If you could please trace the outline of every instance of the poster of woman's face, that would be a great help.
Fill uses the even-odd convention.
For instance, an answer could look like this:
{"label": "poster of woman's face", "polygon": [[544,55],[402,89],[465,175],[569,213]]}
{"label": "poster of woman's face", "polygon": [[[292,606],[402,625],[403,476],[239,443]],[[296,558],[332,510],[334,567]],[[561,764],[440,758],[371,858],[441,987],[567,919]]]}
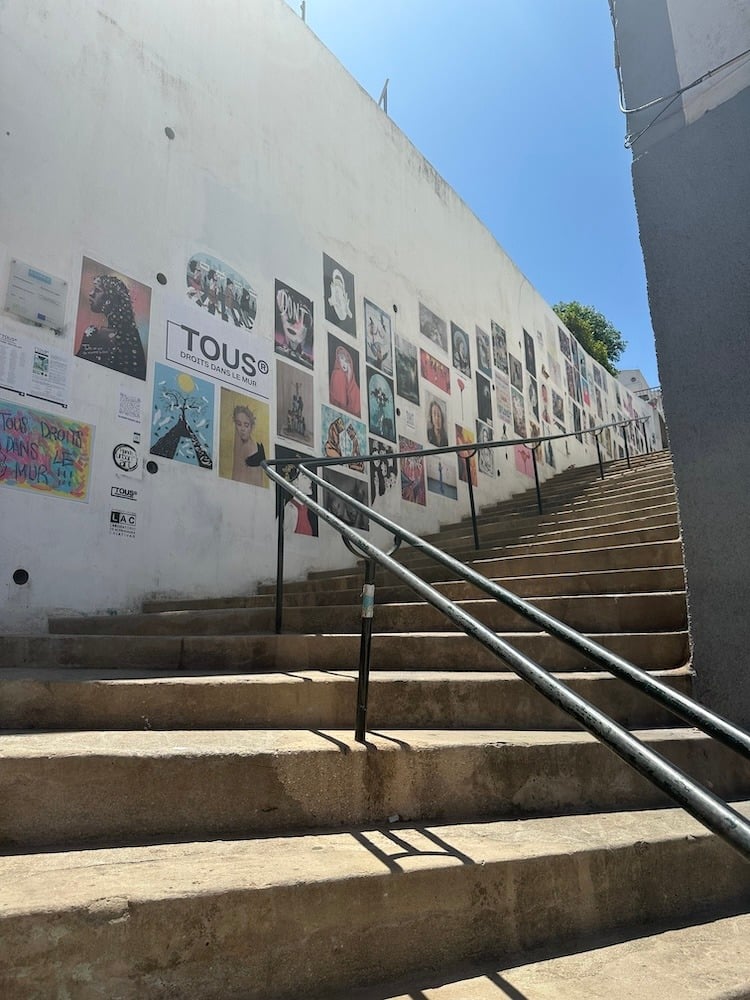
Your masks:
{"label": "poster of woman's face", "polygon": [[[477,469],[476,454],[472,454],[472,449],[467,449],[467,452],[457,452],[457,464],[459,479],[463,482],[467,482],[466,465],[466,459],[469,458],[472,485],[477,486]],[[457,445],[473,445],[475,442],[475,435],[471,430],[460,425],[456,424],[455,427]]]}
{"label": "poster of woman's face", "polygon": [[491,385],[489,380],[479,373],[477,373],[476,387],[477,397],[477,411],[479,419],[483,422],[489,424],[492,422],[492,408]]}
{"label": "poster of woman's face", "polygon": [[275,315],[275,350],[277,354],[292,360],[309,369],[314,368],[314,338],[313,301],[277,279],[275,285],[274,311]]}
{"label": "poster of woman's face", "polygon": [[325,314],[326,320],[352,336],[356,336],[355,299],[354,292],[354,275],[324,253],[323,258],[323,271]]}
{"label": "poster of woman's face", "polygon": [[260,465],[270,452],[269,437],[269,408],[267,404],[222,387],[220,401],[219,464],[219,477],[262,488],[268,488],[270,481]]}
{"label": "poster of woman's face", "polygon": [[536,379],[530,377],[528,384],[528,399],[530,408],[530,412],[537,421],[539,420],[539,401],[538,388]]}
{"label": "poster of woman's face", "polygon": [[448,394],[451,392],[450,369],[444,364],[422,349],[420,347],[420,366],[422,377],[429,382]]}
{"label": "poster of woman's face", "polygon": [[[324,505],[327,510],[346,524],[358,530],[369,531],[369,518],[341,497],[333,495],[330,491],[324,489]],[[323,472],[323,478],[327,482],[363,505],[367,506],[367,483],[363,480],[354,478],[329,467],[324,467]]]}
{"label": "poster of woman's face", "polygon": [[415,345],[396,334],[395,338],[396,360],[396,390],[398,395],[418,405],[420,400],[418,376],[417,349]]}
{"label": "poster of woman's face", "polygon": [[[494,450],[488,448],[478,450],[477,459],[479,472],[490,477],[494,475]],[[490,442],[493,438],[493,431],[490,425],[479,420],[476,420],[477,443]]]}
{"label": "poster of woman's face", "polygon": [[188,262],[186,273],[187,297],[195,305],[208,314],[233,325],[251,330],[254,326],[257,313],[257,297],[256,293],[246,278],[224,262],[207,253],[199,252],[192,256]]}
{"label": "poster of woman's face", "polygon": [[493,359],[495,368],[507,376],[508,373],[507,342],[506,331],[495,322],[491,320],[491,328]]}
{"label": "poster of woman's face", "polygon": [[511,399],[513,418],[513,426],[515,435],[520,438],[526,437],[526,424],[523,395],[514,389],[511,389]]}
{"label": "poster of woman's face", "polygon": [[[285,533],[318,538],[319,530],[317,514],[305,506],[303,502],[294,498],[287,493],[283,492],[285,498],[284,527]],[[276,446],[276,459],[287,460],[288,464],[276,466],[276,471],[285,479],[297,487],[300,491],[317,502],[317,485],[304,475],[300,475],[298,464],[291,460],[312,458],[312,456],[281,446]]]}
{"label": "poster of woman's face", "polygon": [[393,357],[391,323],[390,316],[383,310],[365,298],[364,305],[365,338],[366,348],[366,363],[388,375],[393,375]]}
{"label": "poster of woman's face", "polygon": [[492,364],[490,340],[489,335],[477,326],[475,330],[476,334],[477,356],[477,366],[479,370],[489,377],[491,377],[492,371]]}
{"label": "poster of woman's face", "polygon": [[449,443],[448,438],[448,426],[447,405],[445,401],[426,391],[425,396],[425,405],[427,413],[426,424],[427,445],[435,447],[447,447]]}
{"label": "poster of woman's face", "polygon": [[468,378],[472,378],[469,342],[468,335],[460,328],[451,321],[452,363],[455,368]]}
{"label": "poster of woman's face", "polygon": [[146,360],[149,334],[151,291],[150,287],[87,257],[83,257],[80,289],[75,331],[74,352],[77,357],[144,381],[146,377]]}
{"label": "poster of woman's face", "polygon": [[526,369],[530,375],[536,378],[536,369],[535,346],[532,336],[524,329],[523,331]]}
{"label": "poster of woman's face", "polygon": [[551,392],[552,400],[552,411],[553,419],[562,422],[564,421],[564,406],[563,397],[553,389]]}
{"label": "poster of woman's face", "polygon": [[431,311],[430,309],[420,302],[419,305],[419,322],[420,332],[432,342],[436,346],[447,353],[448,347],[448,338],[446,322]]}
{"label": "poster of woman's face", "polygon": [[332,405],[359,417],[361,412],[359,353],[349,342],[345,343],[329,333],[328,340],[329,400]]}
{"label": "poster of woman's face", "polygon": [[370,433],[394,442],[396,438],[395,422],[395,411],[392,381],[373,369],[367,368],[367,381]]}
{"label": "poster of woman's face", "polygon": [[[401,484],[402,499],[407,502],[411,502],[422,506],[426,506],[426,491],[424,461],[424,456],[416,456],[412,458],[400,458]],[[422,450],[422,445],[403,437],[399,437],[398,446],[399,452],[417,451]]]}
{"label": "poster of woman's face", "polygon": [[312,446],[314,441],[313,375],[309,373],[279,360],[276,365],[277,427],[278,436]]}
{"label": "poster of woman's face", "polygon": [[520,360],[509,353],[508,357],[509,361],[511,386],[521,392],[523,392],[523,369]]}

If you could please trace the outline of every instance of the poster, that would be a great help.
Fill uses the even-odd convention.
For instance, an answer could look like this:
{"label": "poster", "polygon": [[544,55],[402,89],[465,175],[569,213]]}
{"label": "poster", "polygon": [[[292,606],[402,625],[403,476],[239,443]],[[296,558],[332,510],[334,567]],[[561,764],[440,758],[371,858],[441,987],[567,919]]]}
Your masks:
{"label": "poster", "polygon": [[[346,524],[359,530],[369,530],[369,517],[341,498],[332,494],[328,490],[324,490],[324,505],[327,510]],[[324,467],[323,472],[323,478],[329,483],[360,503],[367,505],[367,485],[365,481],[350,476],[330,467]]]}
{"label": "poster", "polygon": [[477,407],[477,413],[480,420],[485,423],[492,423],[492,409],[491,384],[489,380],[480,373],[477,373],[476,385]]}
{"label": "poster", "polygon": [[[477,456],[478,468],[480,473],[489,476],[493,476],[495,471],[494,462],[494,449],[479,449]],[[493,430],[491,426],[477,419],[476,424],[476,438],[478,443],[489,442],[493,440]]]}
{"label": "poster", "polygon": [[491,322],[492,348],[494,367],[504,375],[508,375],[507,339],[505,330],[492,320]]}
{"label": "poster", "polygon": [[513,420],[513,427],[515,435],[520,438],[526,437],[526,422],[523,396],[514,389],[511,389],[511,400]]}
{"label": "poster", "polygon": [[139,392],[130,390],[129,386],[120,385],[119,390],[118,397],[117,418],[125,422],[140,426],[142,419],[142,407],[143,399]]}
{"label": "poster", "polygon": [[500,424],[509,425],[512,420],[510,389],[508,377],[497,373],[495,377],[495,393],[496,411]]}
{"label": "poster", "polygon": [[[424,461],[423,455],[400,459],[401,481],[401,494],[404,501],[414,503],[422,506],[426,506],[426,491]],[[398,443],[399,452],[417,451],[422,450],[422,445],[400,435]]]}
{"label": "poster", "polygon": [[446,322],[435,314],[426,306],[420,302],[419,305],[419,323],[420,333],[433,343],[437,347],[447,354],[448,348],[448,338]]}
{"label": "poster", "polygon": [[313,301],[278,279],[275,283],[274,313],[275,317],[275,336],[274,345],[276,353],[311,370],[314,366],[314,324]]}
{"label": "poster", "polygon": [[437,447],[445,447],[449,446],[448,435],[448,423],[447,402],[431,393],[425,392],[426,420],[426,434],[428,446]]}
{"label": "poster", "polygon": [[158,363],[155,365],[150,453],[155,456],[175,460],[207,470],[213,469],[214,384]]}
{"label": "poster", "polygon": [[[366,428],[364,423],[355,419],[324,404],[321,408],[321,433],[323,444],[323,450],[325,457],[334,458],[355,458],[366,453]],[[351,463],[346,467],[357,472],[364,472],[364,463],[359,460]]]}
{"label": "poster", "polygon": [[221,260],[203,252],[198,252],[192,256],[188,262],[186,272],[186,291],[189,301],[209,315],[226,323],[249,330],[253,329],[257,313],[257,295],[248,280],[238,272]]}
{"label": "poster", "polygon": [[457,469],[456,462],[452,454],[426,456],[426,467],[427,487],[429,492],[448,499],[457,500]]}
{"label": "poster", "polygon": [[523,329],[525,361],[527,372],[536,379],[537,374],[536,369],[536,357],[534,341],[530,334],[524,329]]}
{"label": "poster", "polygon": [[219,432],[219,477],[265,489],[269,488],[270,482],[260,464],[270,452],[270,427],[269,406],[263,402],[222,387],[220,401]]}
{"label": "poster", "polygon": [[396,390],[398,395],[418,405],[420,401],[418,378],[417,349],[415,345],[396,334],[395,339],[396,361]]}
{"label": "poster", "polygon": [[[477,474],[476,453],[473,449],[457,452],[457,462],[459,478],[462,482],[467,482],[466,465],[466,458],[470,459],[471,482],[475,487],[477,484]],[[457,445],[473,445],[475,442],[475,436],[473,431],[460,425],[456,424],[455,427]]]}
{"label": "poster", "polygon": [[74,352],[77,357],[132,377],[145,381],[150,318],[151,287],[84,256],[83,261],[75,333]]}
{"label": "poster", "polygon": [[476,326],[475,330],[477,350],[477,368],[489,378],[492,374],[492,364],[490,343],[490,339],[488,334]]}
{"label": "poster", "polygon": [[41,401],[50,402],[67,407],[70,394],[71,363],[69,357],[48,344],[29,336],[26,329],[12,329],[9,323],[0,321],[0,387]]}
{"label": "poster", "polygon": [[533,458],[532,451],[524,445],[514,445],[515,466],[517,470],[527,477],[534,478],[533,463]]}
{"label": "poster", "polygon": [[388,375],[393,375],[393,355],[391,321],[390,316],[376,305],[365,298],[364,303],[365,336],[366,350],[366,363]]}
{"label": "poster", "polygon": [[276,366],[276,388],[277,432],[280,437],[286,438],[313,447],[314,436],[313,375],[278,359]]}
{"label": "poster", "polygon": [[396,438],[395,406],[392,381],[376,371],[367,367],[367,386],[370,432],[382,438],[395,442]]}
{"label": "poster", "polygon": [[324,310],[326,320],[352,336],[356,338],[356,319],[355,312],[354,275],[324,252],[323,257]]}
{"label": "poster", "polygon": [[200,375],[212,377],[236,390],[268,401],[271,393],[271,376],[270,372],[271,346],[269,341],[246,329],[220,323],[215,320],[207,321],[199,328],[170,320],[167,325],[166,359]]}
{"label": "poster", "polygon": [[338,338],[329,333],[328,344],[329,400],[331,404],[357,417],[361,417],[361,405],[359,352],[349,343],[345,344]]}
{"label": "poster", "polygon": [[[317,538],[319,534],[318,515],[302,502],[279,488],[284,501],[284,535],[297,535]],[[311,459],[312,456],[281,446],[276,446],[276,459],[287,460],[289,464],[277,465],[274,470],[312,500],[317,502],[318,494],[317,485],[304,474],[300,474],[298,464],[293,459]]]}
{"label": "poster", "polygon": [[468,378],[472,378],[469,341],[468,334],[451,321],[452,365],[463,375]]}
{"label": "poster", "polygon": [[375,502],[385,497],[391,493],[397,482],[397,466],[396,459],[392,457],[394,453],[394,448],[370,437],[369,442],[369,450],[370,454],[383,456],[377,460],[369,463],[371,503],[374,507]]}
{"label": "poster", "polygon": [[449,394],[451,393],[450,373],[450,369],[443,363],[422,349],[420,347],[420,364],[421,374],[424,379]]}
{"label": "poster", "polygon": [[93,426],[0,400],[0,484],[9,487],[30,490],[50,496],[85,502],[89,499],[90,475],[94,434]]}

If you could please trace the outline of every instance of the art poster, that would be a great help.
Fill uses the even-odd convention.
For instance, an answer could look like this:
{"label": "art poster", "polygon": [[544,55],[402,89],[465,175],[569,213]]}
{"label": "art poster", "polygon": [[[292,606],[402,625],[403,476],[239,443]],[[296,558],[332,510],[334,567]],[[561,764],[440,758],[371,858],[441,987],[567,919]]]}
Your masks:
{"label": "art poster", "polygon": [[496,411],[499,423],[507,425],[511,424],[512,420],[512,415],[510,391],[510,387],[508,378],[498,373],[495,377],[495,403]]}
{"label": "art poster", "polygon": [[427,456],[425,461],[427,486],[429,492],[451,500],[457,500],[458,493],[457,488],[457,468],[454,456],[449,453],[440,455]]}
{"label": "art poster", "polygon": [[395,442],[396,438],[396,431],[395,408],[392,381],[377,371],[367,368],[367,388],[370,432],[382,438]]}
{"label": "art poster", "polygon": [[533,458],[531,450],[524,445],[516,445],[514,448],[515,466],[517,471],[530,478],[534,478],[533,463]]}
{"label": "art poster", "polygon": [[520,360],[509,353],[508,355],[510,374],[510,382],[512,387],[522,393],[523,391],[523,368]]}
{"label": "art poster", "polygon": [[508,375],[508,363],[507,340],[505,330],[492,320],[491,323],[492,348],[494,367],[504,375]]}
{"label": "art poster", "polygon": [[[477,457],[478,469],[480,473],[488,476],[494,476],[494,450],[489,448],[479,449]],[[493,441],[493,430],[490,425],[477,419],[476,423],[477,443],[483,443]]]}
{"label": "art poster", "polygon": [[[369,530],[369,520],[368,516],[340,497],[333,494],[329,490],[324,490],[324,505],[327,510],[344,523],[355,529],[365,531]],[[323,470],[323,479],[356,501],[367,506],[367,495],[368,487],[365,481],[357,479],[327,466]]]}
{"label": "art poster", "polygon": [[257,312],[257,296],[249,281],[237,271],[219,259],[207,253],[197,252],[188,261],[186,272],[187,297],[192,304],[205,311],[209,315],[227,323],[250,330],[254,328]]}
{"label": "art poster", "polygon": [[[553,444],[553,441],[546,441],[542,448],[545,460],[550,467],[554,469],[556,468],[556,463]],[[543,426],[543,432],[545,437],[550,435],[552,431],[551,425],[547,424]]]}
{"label": "art poster", "polygon": [[582,398],[583,402],[586,406],[590,406],[591,404],[589,388],[589,383],[587,379],[583,376],[581,376],[581,384]]}
{"label": "art poster", "polygon": [[577,399],[574,372],[572,365],[566,362],[565,366],[567,386],[568,393],[572,399]]}
{"label": "art poster", "polygon": [[220,401],[219,440],[219,477],[265,489],[269,488],[270,481],[260,464],[270,452],[270,416],[268,404],[222,387]]}
{"label": "art poster", "polygon": [[[318,537],[319,533],[318,515],[301,501],[279,488],[284,501],[284,535],[297,535],[311,537]],[[317,502],[318,486],[300,471],[295,459],[308,459],[313,457],[282,446],[276,446],[275,457],[289,463],[275,467],[275,471],[312,500]]]}
{"label": "art poster", "polygon": [[275,285],[274,310],[275,322],[274,331],[274,342],[275,352],[285,358],[293,361],[310,370],[314,369],[314,322],[313,301],[276,278]]}
{"label": "art poster", "polygon": [[450,371],[449,367],[438,360],[424,350],[420,348],[420,368],[422,377],[427,381],[448,394],[451,392]]}
{"label": "art poster", "polygon": [[451,324],[452,364],[459,372],[467,378],[472,378],[469,340],[468,336],[462,329],[452,322]]}
{"label": "art poster", "polygon": [[357,417],[361,417],[361,404],[359,352],[330,333],[328,339],[329,401],[331,405],[339,408]]}
{"label": "art poster", "polygon": [[550,403],[550,391],[548,387],[545,383],[542,383],[541,388],[541,418],[544,423],[550,423],[551,419],[550,408],[549,401]]}
{"label": "art poster", "polygon": [[132,377],[145,381],[150,319],[151,287],[84,256],[75,331],[74,353],[77,357]]}
{"label": "art poster", "polygon": [[370,475],[370,483],[371,505],[374,506],[376,502],[384,499],[392,492],[398,481],[397,459],[393,458],[394,448],[383,443],[373,438],[369,438],[369,454],[381,456],[376,460],[369,463]]}
{"label": "art poster", "polygon": [[478,371],[476,381],[477,413],[480,421],[491,425],[493,416],[492,409],[491,382]]}
{"label": "art poster", "polygon": [[570,340],[568,334],[558,326],[558,338],[560,349],[563,355],[568,361],[572,361],[571,348]]}
{"label": "art poster", "polygon": [[564,422],[564,401],[563,396],[558,393],[553,389],[551,392],[552,406],[552,413],[553,419],[560,422]]}
{"label": "art poster", "polygon": [[209,470],[214,467],[213,453],[214,423],[214,384],[161,364],[157,363],[155,367],[151,429],[150,453],[158,457],[171,459]]}
{"label": "art poster", "polygon": [[549,358],[552,376],[554,383],[561,387],[563,386],[561,365],[557,360],[553,359],[550,354]]}
{"label": "art poster", "polygon": [[582,425],[581,416],[581,412],[579,408],[575,403],[571,402],[571,407],[573,427],[576,438],[581,444],[583,441],[581,434]]}
{"label": "art poster", "polygon": [[35,410],[6,401],[0,401],[0,486],[28,490],[52,497],[88,502],[94,434],[94,426]]}
{"label": "art poster", "polygon": [[523,396],[514,389],[511,389],[511,398],[513,422],[513,428],[516,436],[522,438],[526,437],[526,424],[524,402]]}
{"label": "art poster", "polygon": [[278,436],[312,447],[314,442],[314,380],[312,374],[279,360],[276,366],[276,388],[277,430]]}
{"label": "art poster", "polygon": [[448,339],[447,326],[445,321],[436,315],[420,301],[419,306],[419,325],[421,334],[431,341],[434,345],[447,354],[448,348]]}
{"label": "art poster", "polygon": [[355,296],[354,291],[354,275],[341,265],[324,253],[323,258],[324,309],[326,320],[352,336],[356,338]]}
{"label": "art poster", "polygon": [[[477,470],[476,453],[474,449],[468,449],[464,451],[457,452],[457,464],[459,479],[463,482],[467,482],[466,463],[466,459],[469,459],[472,486],[477,486]],[[471,430],[456,423],[455,427],[456,439],[456,445],[475,445],[475,435]]]}
{"label": "art poster", "polygon": [[[424,460],[422,455],[400,459],[401,485],[401,494],[404,501],[426,506],[426,490]],[[399,452],[421,451],[423,446],[409,439],[400,436],[398,443]]]}
{"label": "art poster", "polygon": [[602,421],[604,418],[602,399],[601,393],[599,388],[595,386],[595,398],[597,414]]}
{"label": "art poster", "polygon": [[530,413],[537,422],[540,419],[538,386],[535,378],[530,377],[528,382],[527,393]]}
{"label": "art poster", "polygon": [[489,378],[492,376],[492,360],[490,339],[488,334],[476,326],[475,331],[476,335],[477,355],[477,368]]}
{"label": "art poster", "polygon": [[523,333],[526,370],[532,377],[536,378],[537,374],[536,369],[536,357],[534,341],[530,334],[524,328]]}
{"label": "art poster", "polygon": [[428,446],[433,447],[448,447],[449,443],[448,436],[448,425],[447,402],[431,393],[425,392],[426,422],[426,434]]}
{"label": "art poster", "polygon": [[[334,458],[356,458],[366,453],[366,428],[364,423],[353,418],[326,405],[321,406],[321,432],[325,457]],[[353,461],[346,467],[357,472],[364,472],[364,463],[360,461]]]}
{"label": "art poster", "polygon": [[393,358],[391,317],[376,305],[365,298],[364,303],[364,312],[366,355],[366,363],[389,376],[393,374]]}
{"label": "art poster", "polygon": [[600,370],[597,365],[592,363],[593,375],[595,386],[602,387],[602,376]]}
{"label": "art poster", "polygon": [[396,391],[398,395],[415,404],[419,405],[420,399],[418,375],[417,349],[415,345],[396,334],[395,339],[396,369]]}

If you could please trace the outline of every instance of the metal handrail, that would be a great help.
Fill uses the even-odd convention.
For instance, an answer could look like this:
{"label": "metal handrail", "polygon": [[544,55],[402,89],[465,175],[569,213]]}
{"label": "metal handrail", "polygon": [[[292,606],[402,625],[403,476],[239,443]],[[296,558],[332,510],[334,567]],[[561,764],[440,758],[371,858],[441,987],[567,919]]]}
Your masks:
{"label": "metal handrail", "polygon": [[[370,560],[378,563],[405,582],[409,587],[440,611],[464,632],[507,663],[524,680],[545,697],[575,719],[585,729],[615,752],[627,763],[670,797],[695,818],[736,850],[746,861],[750,861],[750,823],[736,811],[661,755],[640,741],[599,709],[573,691],[530,658],[521,653],[487,627],[367,540],[322,506],[307,496],[264,462],[265,471],[279,486],[312,510],[350,542]],[[306,474],[350,503],[363,506],[305,469]]]}

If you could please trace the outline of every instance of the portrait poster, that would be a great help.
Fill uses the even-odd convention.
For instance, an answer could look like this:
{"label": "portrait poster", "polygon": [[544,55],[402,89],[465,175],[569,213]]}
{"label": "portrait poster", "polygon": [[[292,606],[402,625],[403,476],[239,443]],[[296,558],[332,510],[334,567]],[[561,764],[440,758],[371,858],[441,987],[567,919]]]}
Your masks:
{"label": "portrait poster", "polygon": [[431,393],[425,392],[426,428],[426,438],[428,447],[449,447],[448,430],[448,424],[447,401]]}
{"label": "portrait poster", "polygon": [[536,378],[536,355],[534,342],[532,337],[525,329],[523,329],[525,361],[527,371],[532,377]]}
{"label": "portrait poster", "polygon": [[541,388],[541,418],[543,422],[550,423],[551,419],[549,401],[550,403],[550,391],[546,383],[542,383]]}
{"label": "portrait poster", "polygon": [[[400,459],[401,487],[401,494],[404,501],[426,506],[426,490],[424,460],[424,456],[417,456]],[[398,442],[398,448],[399,452],[417,451],[422,450],[422,445],[400,435]]]}
{"label": "portrait poster", "polygon": [[[295,498],[278,487],[284,500],[284,535],[297,535],[317,538],[319,534],[318,515],[301,501]],[[275,466],[276,472],[315,502],[319,494],[317,485],[299,471],[299,466],[294,460],[313,458],[311,456],[277,444],[274,457],[289,463]]]}
{"label": "portrait poster", "polygon": [[429,492],[451,500],[457,500],[458,495],[457,484],[457,467],[454,455],[449,453],[440,455],[427,456],[425,461],[427,486]]}
{"label": "portrait poster", "polygon": [[214,383],[157,362],[155,366],[152,413],[150,455],[177,461],[210,471],[214,466]]}
{"label": "portrait poster", "polygon": [[249,281],[237,271],[219,259],[207,253],[197,252],[188,261],[186,272],[186,286],[188,300],[209,315],[232,325],[250,330],[254,328],[257,311],[257,295]]}
{"label": "portrait poster", "polygon": [[396,420],[393,387],[393,382],[378,371],[366,368],[370,432],[382,438],[395,442],[396,438]]}
{"label": "portrait poster", "polygon": [[[478,467],[479,473],[489,476],[493,476],[495,471],[494,462],[495,450],[489,448],[479,449],[477,456]],[[478,443],[488,442],[493,440],[493,430],[490,425],[479,420],[476,420],[476,434]]]}
{"label": "portrait poster", "polygon": [[[366,428],[364,423],[326,405],[321,406],[321,433],[324,456],[331,458],[356,458],[366,453]],[[364,472],[364,463],[360,461],[354,461],[346,465],[348,469],[358,472]]]}
{"label": "portrait poster", "polygon": [[[324,500],[323,504],[329,512],[349,526],[358,530],[369,531],[369,520],[368,516],[340,497],[324,490]],[[367,506],[367,483],[330,467],[323,467],[323,478],[330,484],[361,504]]]}
{"label": "portrait poster", "polygon": [[504,375],[508,375],[508,357],[506,331],[495,322],[491,321],[492,348],[494,367]]}
{"label": "portrait poster", "polygon": [[275,320],[274,331],[274,342],[275,352],[285,358],[293,361],[310,370],[314,369],[314,308],[312,300],[308,298],[290,286],[276,279],[275,284],[274,311]]}
{"label": "portrait poster", "polygon": [[370,486],[371,506],[375,505],[376,501],[381,501],[392,493],[398,481],[397,459],[393,458],[394,448],[370,437],[369,442],[369,454],[382,456],[376,460],[369,463],[370,475]]}
{"label": "portrait poster", "polygon": [[463,375],[468,378],[472,378],[469,338],[465,331],[451,321],[452,365]]}
{"label": "portrait poster", "polygon": [[561,352],[568,361],[572,360],[570,340],[568,335],[562,328],[558,327],[558,339]]}
{"label": "portrait poster", "polygon": [[581,376],[581,382],[582,400],[584,405],[589,406],[591,405],[590,393],[589,388],[589,381],[585,377]]}
{"label": "portrait poster", "polygon": [[538,387],[536,379],[532,377],[530,377],[528,382],[527,393],[529,405],[529,411],[536,421],[539,421],[540,416],[539,411],[539,398]]}
{"label": "portrait poster", "polygon": [[[556,463],[554,451],[554,443],[551,441],[546,441],[542,447],[545,460],[550,467],[554,469],[556,468]],[[547,424],[543,426],[544,437],[552,433],[551,425]]]}
{"label": "portrait poster", "polygon": [[135,279],[84,256],[82,263],[81,281],[75,330],[74,353],[77,357],[132,377],[145,381],[150,319],[151,288]]}
{"label": "portrait poster", "polygon": [[220,399],[219,440],[219,477],[266,489],[271,482],[259,464],[270,452],[270,416],[268,404],[222,387]]}
{"label": "portrait poster", "polygon": [[573,427],[575,435],[578,441],[582,443],[583,439],[581,433],[582,424],[581,417],[581,412],[579,408],[575,403],[571,402],[571,408]]}
{"label": "portrait poster", "polygon": [[530,478],[534,478],[533,463],[533,458],[531,450],[524,445],[516,445],[514,448],[515,466],[517,471]]}
{"label": "portrait poster", "polygon": [[11,488],[27,490],[47,496],[88,503],[94,436],[94,426],[88,424],[39,411],[4,400],[0,400],[0,485]]}
{"label": "portrait poster", "polygon": [[[476,453],[473,448],[466,451],[459,451],[457,454],[457,466],[459,479],[463,482],[467,482],[466,467],[466,458],[470,459],[471,482],[473,486],[477,486],[477,468]],[[475,435],[471,430],[456,423],[455,428],[456,439],[455,443],[458,445],[475,445]]]}
{"label": "portrait poster", "polygon": [[314,443],[314,379],[312,374],[278,359],[276,366],[276,402],[277,432],[278,436],[312,447]]}
{"label": "portrait poster", "polygon": [[522,438],[526,437],[526,424],[524,402],[523,395],[514,389],[511,389],[511,395],[513,422],[513,428],[516,436]]}
{"label": "portrait poster", "polygon": [[337,407],[357,417],[361,417],[360,364],[360,354],[350,343],[346,343],[329,333],[328,342],[329,400],[331,406]]}
{"label": "portrait poster", "polygon": [[417,349],[415,345],[396,334],[395,339],[396,369],[396,391],[399,396],[419,406],[420,399],[418,377]]}
{"label": "portrait poster", "polygon": [[573,367],[570,363],[566,362],[565,366],[567,386],[568,393],[572,399],[576,399],[576,387]]}
{"label": "portrait poster", "polygon": [[512,415],[509,379],[498,372],[495,377],[495,403],[497,416],[500,423],[508,425],[512,422]]}
{"label": "portrait poster", "polygon": [[604,416],[601,393],[599,388],[595,386],[595,396],[596,408],[599,418],[603,420]]}
{"label": "portrait poster", "polygon": [[477,412],[480,421],[491,425],[493,416],[492,411],[491,384],[488,378],[478,372],[476,382]]}
{"label": "portrait poster", "polygon": [[564,401],[562,396],[553,389],[551,393],[552,401],[552,411],[553,419],[562,422],[564,421]]}
{"label": "portrait poster", "polygon": [[520,392],[523,392],[523,368],[519,359],[508,353],[510,376],[510,382],[512,387]]}
{"label": "portrait poster", "polygon": [[324,252],[323,257],[324,308],[326,320],[352,336],[356,338],[355,296],[354,291],[354,275]]}
{"label": "portrait poster", "polygon": [[600,370],[597,365],[592,363],[593,377],[595,386],[602,387],[602,376]]}
{"label": "portrait poster", "polygon": [[393,357],[391,320],[390,315],[376,305],[365,298],[364,303],[364,312],[366,355],[366,363],[389,376],[393,375]]}
{"label": "portrait poster", "polygon": [[430,309],[420,302],[419,305],[419,325],[421,334],[429,340],[437,347],[447,354],[448,348],[448,341],[447,326],[446,322],[431,311]]}
{"label": "portrait poster", "polygon": [[420,369],[422,377],[427,381],[448,394],[451,392],[450,370],[447,365],[435,358],[424,350],[420,348]]}
{"label": "portrait poster", "polygon": [[492,359],[490,339],[489,335],[476,325],[475,331],[476,335],[477,355],[477,369],[488,377],[492,377]]}

